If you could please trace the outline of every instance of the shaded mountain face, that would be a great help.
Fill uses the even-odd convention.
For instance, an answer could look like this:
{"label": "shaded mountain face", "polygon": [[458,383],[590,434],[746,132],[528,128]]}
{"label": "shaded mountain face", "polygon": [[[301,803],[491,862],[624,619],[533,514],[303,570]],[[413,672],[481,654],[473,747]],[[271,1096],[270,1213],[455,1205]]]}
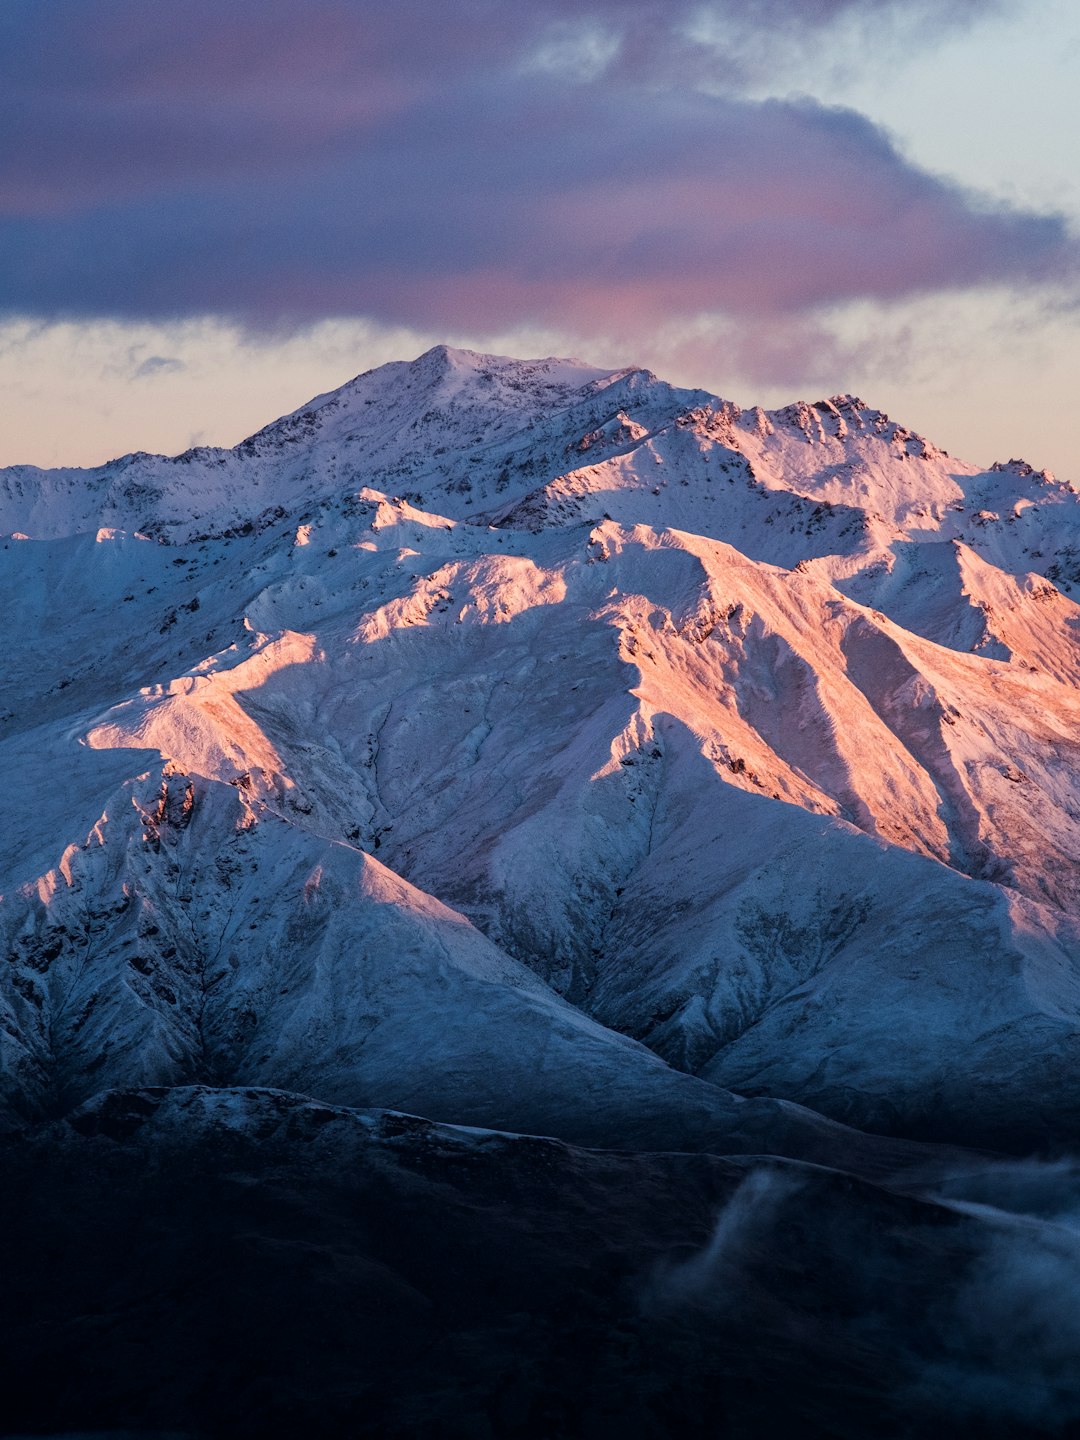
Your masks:
{"label": "shaded mountain face", "polygon": [[[855,1434],[886,1389],[901,1413],[990,1423],[970,1395],[998,1363],[990,1341],[961,1324],[955,1354],[932,1326],[916,1341],[938,1268],[966,1296],[1013,1209],[1035,1225],[1035,1201],[1006,1202],[1007,1177],[970,1196],[971,1147],[1066,1150],[1080,1135],[1080,864],[1080,496],[1020,460],[978,472],[848,395],[768,413],[668,385],[643,370],[599,371],[569,360],[522,362],[442,348],[359,377],[231,449],[128,456],[92,471],[0,470],[0,748],[6,760],[0,851],[0,1117],[13,1175],[78,1174],[105,1253],[127,1232],[98,1210],[118,1185],[162,1233],[175,1188],[199,1154],[231,1223],[277,1255],[325,1223],[330,1268],[381,1264],[346,1234],[407,1198],[403,1235],[430,1236],[438,1206],[395,1171],[376,1197],[355,1176],[379,1160],[384,1110],[485,1130],[483,1178],[436,1126],[404,1126],[405,1167],[428,1162],[474,1218],[425,1300],[402,1252],[378,1278],[407,1335],[433,1345],[450,1325],[447,1294],[498,1192],[543,1268],[545,1198],[521,1177],[541,1152],[505,1136],[553,1136],[548,1156],[571,1210],[525,1393],[484,1414],[491,1433],[607,1433],[557,1426],[542,1371],[597,1222],[619,1187],[647,1188],[593,1297],[592,1324],[608,1333],[642,1252],[674,1275],[744,1181],[760,1155],[784,1172],[785,1256],[752,1289],[782,1371],[811,1323],[798,1245],[840,1245],[809,1213],[822,1204],[858,1233],[895,1224],[908,1239],[880,1259],[883,1275],[924,1264],[874,1338],[834,1318],[824,1351],[799,1361],[821,1434]],[[644,1405],[693,1434],[717,1395],[747,1434],[769,1370],[740,1410],[721,1365],[678,1425],[661,1401],[701,1367],[700,1343],[677,1331]],[[1014,1428],[1080,1417],[1080,1402],[1043,1342],[1031,1395],[1018,1379],[1002,1412]],[[235,1207],[231,1166],[243,1162],[255,1187],[308,1173],[300,1210]],[[55,1426],[130,1426],[134,1393],[111,1381],[88,1412],[57,1404]],[[445,1404],[487,1405],[476,1339]],[[213,1397],[195,1393],[152,1424],[202,1433]],[[633,1319],[623,1349],[600,1358],[614,1396],[646,1341]],[[645,1237],[681,1186],[697,1198],[653,1254]],[[340,1143],[307,1171],[313,1102]],[[904,1336],[904,1375],[866,1381],[892,1334]],[[491,1344],[513,1354],[516,1312],[500,1290]],[[1076,1261],[1064,1240],[1038,1274],[1073,1284]],[[154,1284],[167,1294],[186,1263],[184,1247],[164,1251]],[[352,1390],[321,1418],[359,1434]],[[55,1277],[31,1263],[20,1295],[53,1293]],[[621,1154],[617,1162],[554,1146],[555,1141]],[[221,1289],[208,1288],[191,1315],[215,1312]],[[65,1292],[79,1310],[90,1272]],[[25,1374],[47,1364],[30,1342]]]}
{"label": "shaded mountain face", "polygon": [[[985,1168],[936,1198],[879,1187],[823,1167],[774,1158],[586,1151],[551,1140],[448,1127],[401,1115],[362,1114],[270,1090],[183,1088],[109,1092],[13,1150],[0,1145],[6,1183],[0,1189],[0,1324],[6,1337],[4,1419],[13,1432],[48,1434],[417,1436],[646,1437],[736,1435],[761,1440],[788,1434],[832,1440],[941,1434],[1019,1440],[1059,1433],[1076,1411],[1077,1300],[1069,1285],[1073,1243],[1059,1217],[1080,1195],[1076,1171],[1012,1172]],[[1039,1217],[989,1209],[990,1199],[1038,1205]]]}

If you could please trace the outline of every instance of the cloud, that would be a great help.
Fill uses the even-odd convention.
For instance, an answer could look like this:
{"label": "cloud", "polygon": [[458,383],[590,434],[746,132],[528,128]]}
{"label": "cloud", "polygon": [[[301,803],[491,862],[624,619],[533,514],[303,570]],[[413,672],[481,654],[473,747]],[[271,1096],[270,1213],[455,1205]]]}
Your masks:
{"label": "cloud", "polygon": [[655,1269],[643,1285],[639,1301],[644,1313],[654,1315],[696,1309],[715,1312],[739,1305],[741,1265],[768,1243],[768,1237],[787,1201],[803,1188],[806,1178],[797,1171],[761,1166],[746,1173],[716,1218],[710,1239],[702,1249],[677,1262],[665,1262]]}
{"label": "cloud", "polygon": [[928,1334],[936,1340],[919,1367],[910,1394],[916,1404],[929,1400],[953,1413],[961,1423],[976,1420],[998,1434],[1034,1430],[1040,1434],[1073,1433],[1080,1418],[1080,1397],[1075,1363],[1080,1341],[1080,1169],[1072,1159],[1053,1162],[1023,1161],[992,1163],[981,1173],[959,1176],[950,1187],[953,1207],[977,1222],[975,1251],[958,1287],[944,1290],[937,1311],[928,1317]]}
{"label": "cloud", "polygon": [[[761,53],[774,58],[791,38],[850,17],[926,16],[929,0],[536,0],[524,7],[515,0],[469,0],[451,7],[434,0],[233,0],[227,7],[210,0],[175,0],[168,7],[118,0],[8,0],[0,10],[0,131],[7,139],[0,168],[0,214],[68,214],[88,204],[239,174],[279,174],[385,138],[385,127],[436,101],[453,124],[468,91],[484,92],[486,79],[544,70],[551,87],[601,81],[662,81],[683,90],[690,79],[737,84],[735,53],[754,35]],[[936,0],[934,28],[987,11],[987,0]]]}
{"label": "cloud", "polygon": [[[474,0],[453,8],[425,0],[261,0],[260,4],[180,0],[166,8],[125,0],[9,0],[0,15],[0,126],[13,140],[0,159],[0,311],[39,316],[179,317],[213,313],[263,327],[351,315],[438,331],[534,325],[620,340],[669,322],[712,314],[768,323],[779,336],[785,319],[858,300],[890,301],[944,290],[1072,277],[1077,253],[1063,218],[995,206],[915,167],[863,116],[806,101],[754,100],[741,91],[737,61],[715,44],[715,35],[827,26],[844,20],[930,13],[918,0],[732,0],[706,7],[688,0],[538,0],[524,9],[508,0]],[[974,0],[935,7],[936,24],[973,18]]]}
{"label": "cloud", "polygon": [[152,355],[138,363],[131,377],[135,379],[150,378],[164,374],[176,373],[185,369],[185,363],[178,358]]}

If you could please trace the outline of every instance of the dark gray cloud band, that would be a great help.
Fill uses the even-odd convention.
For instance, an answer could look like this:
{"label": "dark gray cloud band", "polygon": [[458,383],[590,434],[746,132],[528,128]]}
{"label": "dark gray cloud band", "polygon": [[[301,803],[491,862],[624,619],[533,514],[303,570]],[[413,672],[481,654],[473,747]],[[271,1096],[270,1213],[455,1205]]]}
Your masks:
{"label": "dark gray cloud band", "polygon": [[[10,0],[0,12],[0,310],[39,315],[166,317],[217,312],[259,325],[355,314],[432,329],[488,329],[533,322],[610,335],[699,313],[775,317],[860,298],[887,300],[939,290],[1062,278],[1074,270],[1074,246],[1062,218],[996,207],[916,168],[863,116],[807,102],[751,101],[741,89],[737,62],[700,38],[702,6],[674,0],[566,0],[363,3],[359,0],[177,0],[165,7],[132,0]],[[732,0],[712,8],[731,33],[766,46],[775,26],[817,29],[840,21],[929,12],[902,0]],[[925,24],[961,21],[985,6],[954,0]]]}

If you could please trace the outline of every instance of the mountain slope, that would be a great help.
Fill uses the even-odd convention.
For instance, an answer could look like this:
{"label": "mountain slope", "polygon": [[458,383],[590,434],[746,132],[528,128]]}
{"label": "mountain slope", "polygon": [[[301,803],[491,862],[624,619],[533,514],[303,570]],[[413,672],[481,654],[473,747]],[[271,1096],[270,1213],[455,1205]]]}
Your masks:
{"label": "mountain slope", "polygon": [[669,1068],[652,1052],[585,1017],[446,906],[400,879],[373,857],[299,829],[249,802],[245,787],[190,777],[169,764],[121,787],[83,845],[69,845],[58,865],[4,906],[4,942],[12,972],[0,1036],[9,1126],[18,1128],[65,1113],[103,1089],[137,1084],[280,1088],[312,1092],[332,1102],[396,1108],[509,1130],[559,1134],[582,1143],[740,1151],[770,1149],[813,1157],[845,1151],[872,1169],[902,1161],[904,1153],[840,1131],[789,1105],[746,1101]]}
{"label": "mountain slope", "polygon": [[[439,348],[415,362],[371,371],[227,451],[129,457],[93,472],[0,471],[0,595],[7,669],[0,735],[9,783],[0,916],[8,940],[3,1048],[10,1114],[56,1113],[106,1085],[203,1081],[310,1089],[327,1098],[608,1143],[750,1144],[747,1115],[720,1087],[808,1104],[839,1120],[898,1135],[1021,1146],[1080,1133],[1072,1080],[1080,999],[1077,607],[1068,594],[1080,501],[1071,489],[1017,461],[980,474],[848,396],[767,414],[668,386],[642,370],[600,372],[570,361],[516,362]],[[814,1122],[761,1111],[777,1133]]]}
{"label": "mountain slope", "polygon": [[360,1112],[270,1090],[183,1088],[109,1092],[16,1148],[0,1145],[5,1182],[0,1191],[0,1324],[8,1338],[4,1419],[27,1433],[174,1433],[250,1437],[310,1430],[333,1437],[418,1435],[713,1436],[720,1416],[731,1433],[763,1440],[784,1433],[829,1440],[938,1434],[1020,1440],[1067,1432],[1080,1418],[1076,1365],[1076,1167],[982,1167],[933,1194],[904,1194],[820,1167],[769,1158],[583,1151],[554,1141],[443,1126],[386,1112]]}

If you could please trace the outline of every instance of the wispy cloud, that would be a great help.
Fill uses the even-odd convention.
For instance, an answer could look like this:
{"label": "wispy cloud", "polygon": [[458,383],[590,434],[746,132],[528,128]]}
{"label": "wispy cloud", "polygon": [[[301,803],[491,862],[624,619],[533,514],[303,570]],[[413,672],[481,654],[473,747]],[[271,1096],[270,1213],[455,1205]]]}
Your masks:
{"label": "wispy cloud", "polygon": [[132,373],[132,379],[144,379],[166,374],[172,374],[182,371],[185,367],[183,361],[175,357],[165,357],[157,355],[152,355],[140,361],[135,367]]}

